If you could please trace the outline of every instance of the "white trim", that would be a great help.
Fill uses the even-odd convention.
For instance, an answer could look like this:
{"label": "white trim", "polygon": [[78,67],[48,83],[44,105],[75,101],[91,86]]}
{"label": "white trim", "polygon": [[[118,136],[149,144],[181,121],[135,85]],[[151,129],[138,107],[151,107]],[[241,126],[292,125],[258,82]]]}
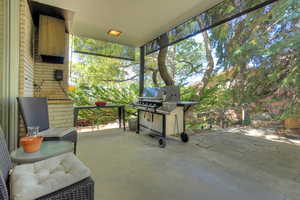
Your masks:
{"label": "white trim", "polygon": [[12,150],[17,147],[18,131],[18,108],[16,98],[19,94],[19,27],[20,5],[20,0],[15,0],[13,1],[9,1],[9,77],[8,75],[9,83],[9,149]]}
{"label": "white trim", "polygon": [[4,26],[0,28],[4,28],[3,34],[5,39],[3,42],[2,48],[4,48],[3,54],[2,77],[0,77],[0,90],[1,94],[0,96],[2,101],[1,105],[0,121],[8,142],[10,152],[17,147],[18,131],[18,109],[16,99],[17,96],[19,96],[19,24],[20,0],[4,0]]}
{"label": "white trim", "polygon": [[0,123],[4,132],[6,137],[7,137],[9,119],[8,121],[9,115],[9,109],[8,102],[9,92],[8,88],[9,84],[9,80],[4,77],[8,77],[9,73],[8,62],[9,64],[8,53],[9,41],[6,39],[5,41],[4,38],[9,38],[9,19],[8,15],[9,5],[8,0],[4,0],[3,3],[3,26],[0,28],[3,29],[3,45],[1,48],[3,48],[3,57],[1,69],[2,73],[0,79],[0,83],[1,83],[0,87],[1,96],[0,94],[1,100],[0,98],[1,104]]}

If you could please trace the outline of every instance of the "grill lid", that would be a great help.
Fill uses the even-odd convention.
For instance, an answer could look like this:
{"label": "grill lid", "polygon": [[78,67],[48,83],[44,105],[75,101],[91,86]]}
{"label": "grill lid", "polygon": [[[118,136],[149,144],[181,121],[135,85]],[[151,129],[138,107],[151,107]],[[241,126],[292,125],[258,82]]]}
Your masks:
{"label": "grill lid", "polygon": [[177,86],[166,86],[164,87],[146,88],[144,89],[142,97],[138,98],[142,101],[178,101],[180,100],[180,96],[179,87]]}
{"label": "grill lid", "polygon": [[143,92],[143,97],[151,98],[152,97],[156,97],[160,94],[159,93],[160,88],[158,87],[154,87],[156,88],[145,88]]}

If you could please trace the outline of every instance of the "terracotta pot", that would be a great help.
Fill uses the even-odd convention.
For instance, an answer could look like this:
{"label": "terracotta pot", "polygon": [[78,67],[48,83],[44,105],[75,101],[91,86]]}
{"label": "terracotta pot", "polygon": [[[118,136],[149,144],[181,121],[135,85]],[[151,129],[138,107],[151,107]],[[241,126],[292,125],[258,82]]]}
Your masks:
{"label": "terracotta pot", "polygon": [[299,129],[300,127],[300,118],[286,118],[284,121],[285,128],[292,129]]}
{"label": "terracotta pot", "polygon": [[98,101],[94,103],[96,104],[94,105],[99,106],[104,106],[108,103],[104,101]]}
{"label": "terracotta pot", "polygon": [[42,142],[43,141],[43,137],[41,136],[35,136],[37,137],[31,136],[25,136],[20,139],[20,143],[24,150],[24,152],[30,153],[31,152],[35,152],[39,150]]}

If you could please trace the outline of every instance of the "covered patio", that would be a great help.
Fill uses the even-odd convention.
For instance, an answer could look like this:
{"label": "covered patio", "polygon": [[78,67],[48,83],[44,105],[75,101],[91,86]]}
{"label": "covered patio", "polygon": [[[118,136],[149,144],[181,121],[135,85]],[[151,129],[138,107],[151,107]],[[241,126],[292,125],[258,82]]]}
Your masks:
{"label": "covered patio", "polygon": [[[9,152],[23,151],[19,140],[29,134],[31,128],[38,128],[37,135],[45,137],[42,144],[68,143],[68,150],[64,149],[62,155],[69,155],[80,169],[61,167],[63,161],[57,161],[58,167],[49,172],[49,176],[62,168],[67,176],[71,169],[82,170],[73,184],[61,188],[71,191],[67,199],[125,200],[180,199],[194,200],[198,199],[211,200],[298,200],[300,195],[300,129],[299,44],[299,2],[295,0],[262,0],[258,1],[244,0],[184,0],[151,1],[65,0],[56,1],[50,0],[0,0],[0,27],[0,43],[3,47],[0,52],[0,126],[5,135],[5,141],[0,141],[0,148],[6,141]],[[72,195],[73,188],[79,188],[85,184],[87,194]],[[0,163],[2,181],[9,187],[10,172],[2,179],[4,164]],[[50,158],[56,160],[60,153],[51,154],[47,158],[34,161],[46,161]],[[11,172],[23,163],[16,162],[10,168]],[[63,193],[60,188],[49,194]],[[0,190],[0,198],[9,196]],[[27,158],[27,163],[36,163]],[[14,152],[12,161],[17,160]]]}

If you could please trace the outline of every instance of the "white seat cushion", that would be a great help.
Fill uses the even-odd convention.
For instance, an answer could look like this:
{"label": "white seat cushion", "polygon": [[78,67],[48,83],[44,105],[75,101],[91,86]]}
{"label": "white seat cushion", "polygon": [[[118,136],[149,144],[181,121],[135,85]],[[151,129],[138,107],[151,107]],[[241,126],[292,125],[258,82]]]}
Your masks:
{"label": "white seat cushion", "polygon": [[90,170],[72,153],[67,153],[56,157],[30,164],[26,164],[20,165],[15,167],[12,173],[10,178],[11,190],[11,195],[13,200],[31,200],[51,193],[80,181],[90,176]]}
{"label": "white seat cushion", "polygon": [[62,137],[74,131],[75,131],[77,130],[73,127],[71,128],[50,128],[46,130],[39,132],[39,134],[38,135],[46,137]]}

